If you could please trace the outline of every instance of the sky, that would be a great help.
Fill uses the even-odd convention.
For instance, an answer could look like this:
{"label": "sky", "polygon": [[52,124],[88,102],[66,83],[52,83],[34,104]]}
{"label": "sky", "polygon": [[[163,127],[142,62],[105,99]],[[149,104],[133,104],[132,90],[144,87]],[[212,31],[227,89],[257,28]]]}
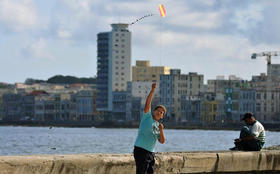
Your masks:
{"label": "sky", "polygon": [[[151,13],[156,15],[144,18],[128,28],[132,33],[132,66],[134,66],[137,60],[149,60],[152,66],[168,66],[172,68],[181,69],[181,73],[186,74],[190,72],[196,72],[204,75],[204,80],[214,79],[219,75],[224,75],[227,79],[228,75],[234,75],[250,81],[251,76],[266,72],[266,62],[265,57],[259,57],[255,60],[250,59],[252,54],[267,51],[280,51],[280,20],[276,17],[280,17],[280,1],[275,0],[164,0],[48,0],[0,0],[0,82],[12,83],[23,82],[28,78],[40,79],[45,80],[55,75],[69,75],[79,77],[95,77],[97,73],[96,48],[97,33],[111,31],[111,23],[131,23],[137,19]],[[166,10],[166,17],[162,18],[159,14],[158,5],[163,4]],[[272,63],[280,64],[280,57],[272,57]]]}

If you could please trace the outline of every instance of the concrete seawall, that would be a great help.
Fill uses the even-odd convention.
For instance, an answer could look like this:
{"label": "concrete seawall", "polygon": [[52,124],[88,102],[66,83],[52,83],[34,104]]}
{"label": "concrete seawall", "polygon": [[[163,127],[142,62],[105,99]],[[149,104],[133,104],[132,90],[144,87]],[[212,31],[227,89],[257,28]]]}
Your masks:
{"label": "concrete seawall", "polygon": [[[164,174],[197,173],[280,173],[280,150],[264,150],[260,152],[241,152],[237,151],[231,152],[227,151],[195,152],[176,152],[156,153],[156,174]],[[0,156],[0,173],[3,174],[78,174],[131,174],[135,173],[135,164],[132,154],[77,154],[73,155],[43,155],[21,156]]]}

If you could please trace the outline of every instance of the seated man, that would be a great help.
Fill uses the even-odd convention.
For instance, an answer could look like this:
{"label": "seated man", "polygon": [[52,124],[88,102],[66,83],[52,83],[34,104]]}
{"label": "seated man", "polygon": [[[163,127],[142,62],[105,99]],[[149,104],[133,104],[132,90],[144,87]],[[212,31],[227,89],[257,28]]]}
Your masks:
{"label": "seated man", "polygon": [[262,149],[265,142],[265,131],[263,125],[255,119],[253,114],[251,113],[246,113],[243,118],[242,120],[244,120],[247,126],[244,126],[240,134],[240,138],[235,139],[235,147],[229,149],[231,150],[235,150],[254,151],[259,151]]}

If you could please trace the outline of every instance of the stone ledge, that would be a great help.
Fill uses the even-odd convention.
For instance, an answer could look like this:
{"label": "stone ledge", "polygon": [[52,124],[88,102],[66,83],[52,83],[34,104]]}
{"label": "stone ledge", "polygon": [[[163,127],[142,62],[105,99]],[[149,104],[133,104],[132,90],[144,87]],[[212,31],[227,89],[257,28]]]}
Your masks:
{"label": "stone ledge", "polygon": [[[274,150],[272,151],[266,150],[258,152],[222,151],[200,152],[174,152],[156,153],[156,174],[163,174],[196,173],[237,173],[235,172],[244,173],[273,173],[278,171],[280,174],[280,150]],[[0,156],[0,168],[1,174],[28,174],[32,173],[37,174],[96,174],[94,173],[103,174],[121,174],[119,173],[128,174],[135,173],[135,166],[134,159],[132,154],[76,154],[74,155],[42,155],[20,156]]]}

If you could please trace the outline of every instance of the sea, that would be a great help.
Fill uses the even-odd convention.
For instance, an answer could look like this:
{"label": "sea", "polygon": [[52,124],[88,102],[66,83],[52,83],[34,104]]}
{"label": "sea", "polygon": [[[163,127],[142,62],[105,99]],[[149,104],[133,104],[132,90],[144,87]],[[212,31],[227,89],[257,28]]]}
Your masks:
{"label": "sea", "polygon": [[[132,153],[135,140],[137,136],[138,129],[122,128],[78,128],[56,127],[35,127],[13,126],[0,126],[0,155],[3,156],[28,155],[43,154],[68,154],[103,153],[115,154]],[[194,151],[220,151],[227,150],[231,147],[233,147],[233,140],[239,136],[239,131],[221,130],[189,130],[165,129],[166,142],[163,144],[157,143],[156,148],[156,152],[171,152]],[[265,147],[280,145],[280,132],[276,132],[266,131],[266,140]]]}

